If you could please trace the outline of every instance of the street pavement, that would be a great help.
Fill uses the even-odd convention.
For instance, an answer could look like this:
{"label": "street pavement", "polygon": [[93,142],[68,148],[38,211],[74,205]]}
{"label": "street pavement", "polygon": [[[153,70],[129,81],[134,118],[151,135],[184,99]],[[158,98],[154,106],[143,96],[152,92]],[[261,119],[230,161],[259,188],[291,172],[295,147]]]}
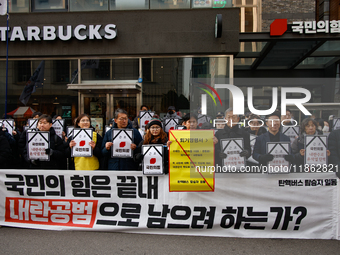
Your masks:
{"label": "street pavement", "polygon": [[204,255],[219,254],[293,254],[340,254],[340,241],[334,240],[328,240],[288,239],[257,239],[191,236],[136,234],[109,232],[56,231],[25,229],[5,227],[0,227],[0,254],[22,254],[26,255],[35,254],[65,254],[69,255],[78,254],[98,254],[102,255],[109,254],[169,254],[173,255],[180,254],[200,254]]}

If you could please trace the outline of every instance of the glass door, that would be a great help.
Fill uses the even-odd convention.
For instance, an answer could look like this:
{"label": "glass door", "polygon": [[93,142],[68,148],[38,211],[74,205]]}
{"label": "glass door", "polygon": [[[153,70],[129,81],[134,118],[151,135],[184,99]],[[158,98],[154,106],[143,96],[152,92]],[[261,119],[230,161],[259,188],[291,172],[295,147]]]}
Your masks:
{"label": "glass door", "polygon": [[99,134],[102,135],[106,122],[107,102],[107,98],[106,94],[83,94],[81,95],[80,106],[80,113],[84,113],[89,115],[91,119],[91,123],[92,125]]}

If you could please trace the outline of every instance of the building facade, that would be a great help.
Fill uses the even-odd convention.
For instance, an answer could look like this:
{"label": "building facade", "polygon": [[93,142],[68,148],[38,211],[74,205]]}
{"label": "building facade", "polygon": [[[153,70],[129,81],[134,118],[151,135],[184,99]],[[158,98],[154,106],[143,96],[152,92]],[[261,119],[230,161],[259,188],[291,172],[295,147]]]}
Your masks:
{"label": "building facade", "polygon": [[[286,45],[295,48],[287,39],[269,37],[269,27],[274,19],[288,19],[288,23],[298,20],[309,21],[316,19],[316,1],[295,1],[238,0],[230,1],[148,0],[105,0],[101,1],[85,0],[39,1],[33,0],[9,1],[10,16],[8,33],[6,33],[6,16],[0,17],[0,76],[1,98],[5,99],[6,74],[8,68],[7,113],[22,105],[19,98],[27,82],[41,62],[45,61],[44,85],[33,93],[27,105],[38,111],[50,114],[62,115],[69,123],[80,113],[87,113],[104,125],[112,118],[115,109],[122,108],[128,111],[130,119],[136,115],[141,105],[145,104],[162,116],[171,104],[183,113],[190,111],[190,101],[197,95],[190,90],[190,80],[204,78],[210,79],[292,77],[337,77],[338,55],[332,56],[332,60],[317,66],[310,64],[312,55],[318,49],[310,42],[305,50],[309,54],[302,60],[298,51],[292,55],[301,62],[288,66],[278,66],[279,61],[270,62],[270,57],[275,60],[284,58],[287,53]],[[315,85],[312,102],[336,102],[336,85],[330,88],[329,93]],[[263,106],[270,105],[269,95],[262,85],[255,85],[258,104]],[[337,35],[333,35],[324,52],[328,54],[339,53],[336,43]],[[231,98],[229,92],[221,92],[221,98],[230,104]],[[319,48],[323,45],[319,42],[327,43],[327,38],[314,38]],[[214,114],[219,110],[225,110],[226,105],[215,108],[210,114]],[[8,36],[8,66],[6,62],[6,36]],[[0,103],[1,111],[5,112],[5,103]],[[281,44],[280,51],[271,51]],[[326,57],[319,53],[318,58]]]}

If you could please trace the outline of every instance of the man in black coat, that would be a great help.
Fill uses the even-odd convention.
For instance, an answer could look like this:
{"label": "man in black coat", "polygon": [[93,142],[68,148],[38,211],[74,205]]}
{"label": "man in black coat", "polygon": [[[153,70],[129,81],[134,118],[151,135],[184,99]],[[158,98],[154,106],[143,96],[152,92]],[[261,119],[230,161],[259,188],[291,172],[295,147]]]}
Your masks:
{"label": "man in black coat", "polygon": [[251,154],[250,140],[250,136],[248,132],[247,132],[243,129],[239,128],[238,124],[240,120],[240,116],[238,115],[234,115],[233,112],[233,108],[230,108],[226,110],[225,115],[225,119],[227,123],[224,128],[217,131],[214,138],[215,150],[215,155],[216,163],[222,166],[223,160],[228,156],[222,151],[221,150],[221,139],[234,138],[243,138],[244,144],[243,151],[240,152],[240,156],[248,158]]}
{"label": "man in black coat", "polygon": [[[280,132],[280,126],[281,122],[280,119],[281,115],[279,111],[276,111],[266,117],[266,124],[268,128],[268,132],[261,135],[257,137],[255,142],[253,154],[253,158],[261,164],[266,166],[268,162],[274,160],[274,155],[267,153],[267,142],[290,142],[290,138]],[[283,157],[288,161],[292,163],[294,160],[294,156],[290,154]]]}
{"label": "man in black coat", "polygon": [[50,148],[46,149],[45,153],[50,155],[50,161],[30,160],[27,153],[27,133],[25,130],[22,134],[19,141],[19,148],[21,148],[23,156],[31,169],[63,169],[64,166],[63,163],[66,157],[65,152],[67,146],[65,142],[56,134],[54,129],[52,126],[52,119],[49,115],[43,114],[38,118],[37,131],[48,131],[50,134]]}
{"label": "man in black coat", "polygon": [[330,152],[329,161],[329,166],[333,165],[332,168],[332,171],[330,168],[330,171],[336,172],[336,175],[340,178],[339,168],[340,164],[340,129],[336,130],[334,130],[329,134],[328,139],[328,148]]}

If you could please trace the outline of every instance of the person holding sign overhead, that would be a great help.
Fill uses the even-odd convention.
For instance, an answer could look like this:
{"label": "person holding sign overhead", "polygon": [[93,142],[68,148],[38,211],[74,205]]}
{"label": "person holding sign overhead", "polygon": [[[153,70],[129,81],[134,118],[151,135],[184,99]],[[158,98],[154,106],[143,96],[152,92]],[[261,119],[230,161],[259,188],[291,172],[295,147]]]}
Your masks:
{"label": "person holding sign overhead", "polygon": [[[115,114],[114,125],[110,130],[106,132],[102,144],[102,154],[107,157],[108,166],[108,170],[116,170],[120,171],[133,170],[138,170],[138,165],[133,159],[133,152],[137,147],[136,143],[137,145],[143,140],[138,130],[133,128],[131,123],[129,123],[128,118],[127,112],[122,109],[116,109]],[[119,154],[127,153],[131,156],[126,155],[122,156],[119,156]],[[129,148],[126,148],[126,144],[130,144]],[[117,134],[116,137],[112,134]],[[121,139],[125,139],[124,141]]]}
{"label": "person holding sign overhead", "polygon": [[139,152],[141,147],[144,145],[156,144],[161,145],[165,145],[163,152],[164,158],[164,165],[163,163],[165,173],[168,173],[168,152],[166,144],[167,144],[168,140],[167,134],[166,134],[162,128],[162,121],[156,118],[154,118],[148,123],[146,133],[144,137],[144,140],[139,144],[138,149],[139,147],[138,152],[134,155],[134,159],[139,165],[142,161],[143,159],[143,153]]}
{"label": "person holding sign overhead", "polygon": [[45,150],[45,154],[50,155],[50,160],[48,161],[34,160],[30,160],[27,152],[28,146],[26,138],[26,132],[22,132],[24,136],[21,136],[19,142],[20,146],[24,148],[23,154],[26,161],[30,164],[30,168],[35,169],[63,169],[62,163],[65,158],[65,153],[66,145],[61,138],[57,136],[52,125],[52,119],[50,115],[43,114],[38,118],[37,127],[38,131],[42,131],[49,132],[49,136],[50,138],[49,143],[49,147]]}
{"label": "person holding sign overhead", "polygon": [[[73,157],[71,161],[70,168],[77,170],[96,170],[100,168],[101,148],[103,138],[98,134],[96,132],[92,132],[92,139],[89,143],[93,151],[93,155],[90,157]],[[75,124],[75,128],[87,129],[91,129],[94,131],[94,129],[91,125],[91,121],[90,117],[86,114],[80,114],[76,119]],[[67,152],[68,156],[71,156],[71,149],[77,145],[74,139],[74,134],[67,140],[69,141],[68,146]]]}

